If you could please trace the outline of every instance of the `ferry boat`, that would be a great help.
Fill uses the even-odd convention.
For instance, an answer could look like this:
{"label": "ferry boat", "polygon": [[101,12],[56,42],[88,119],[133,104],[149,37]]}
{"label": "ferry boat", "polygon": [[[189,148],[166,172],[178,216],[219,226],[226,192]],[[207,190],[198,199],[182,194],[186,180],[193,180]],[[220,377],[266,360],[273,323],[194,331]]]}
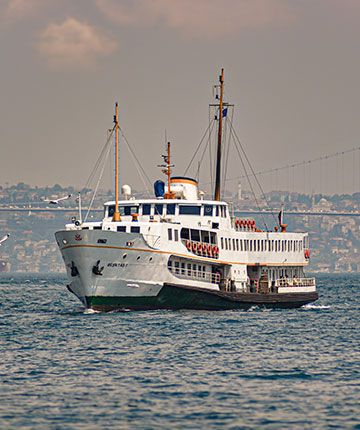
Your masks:
{"label": "ferry boat", "polygon": [[[215,191],[213,200],[203,200],[199,194],[198,184],[195,179],[183,176],[171,176],[170,143],[164,158],[163,172],[167,175],[167,185],[161,181],[155,182],[155,196],[151,199],[134,199],[128,187],[123,187],[124,200],[118,199],[118,107],[116,103],[114,119],[114,130],[116,138],[115,199],[104,204],[104,216],[100,221],[83,222],[79,219],[67,224],[64,230],[56,232],[55,236],[65,264],[69,283],[67,287],[88,308],[104,312],[119,310],[184,309],[215,310],[248,309],[255,306],[270,308],[296,308],[318,299],[315,279],[305,277],[304,268],[308,265],[310,256],[308,233],[287,232],[287,226],[281,223],[274,231],[263,231],[251,220],[240,220],[230,214],[228,203],[220,199],[222,119],[223,115],[219,114]],[[220,92],[218,111],[223,112],[224,106],[223,97],[224,75],[223,69],[220,76]]]}

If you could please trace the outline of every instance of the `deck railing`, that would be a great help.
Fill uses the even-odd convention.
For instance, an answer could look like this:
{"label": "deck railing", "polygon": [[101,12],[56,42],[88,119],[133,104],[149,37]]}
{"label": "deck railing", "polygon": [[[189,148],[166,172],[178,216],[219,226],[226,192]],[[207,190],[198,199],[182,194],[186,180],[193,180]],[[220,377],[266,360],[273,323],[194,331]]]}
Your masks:
{"label": "deck railing", "polygon": [[175,276],[182,279],[194,280],[217,284],[220,282],[220,276],[219,274],[215,274],[203,271],[199,271],[185,268],[175,267],[168,267],[169,271]]}
{"label": "deck railing", "polygon": [[280,278],[282,279],[277,279],[275,282],[275,286],[278,287],[314,287],[315,285],[315,278]]}

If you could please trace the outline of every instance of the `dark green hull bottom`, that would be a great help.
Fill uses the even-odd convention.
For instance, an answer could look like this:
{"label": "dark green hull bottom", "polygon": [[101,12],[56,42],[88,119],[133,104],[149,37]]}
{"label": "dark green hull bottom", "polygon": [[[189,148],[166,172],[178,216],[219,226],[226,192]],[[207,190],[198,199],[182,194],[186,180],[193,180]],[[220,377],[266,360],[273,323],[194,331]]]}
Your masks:
{"label": "dark green hull bottom", "polygon": [[240,293],[220,291],[210,291],[205,289],[165,283],[157,296],[125,297],[118,297],[96,296],[86,298],[88,308],[103,312],[107,312],[117,310],[154,310],[158,309],[175,310],[187,309],[198,310],[235,310],[239,309],[246,310],[254,306],[269,308],[297,308],[314,301],[318,299],[318,292],[300,293]]}

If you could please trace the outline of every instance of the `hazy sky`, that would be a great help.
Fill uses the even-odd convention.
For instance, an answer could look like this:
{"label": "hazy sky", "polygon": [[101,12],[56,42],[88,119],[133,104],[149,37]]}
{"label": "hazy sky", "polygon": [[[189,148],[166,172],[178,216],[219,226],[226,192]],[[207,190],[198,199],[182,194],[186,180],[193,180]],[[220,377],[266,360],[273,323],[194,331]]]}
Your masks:
{"label": "hazy sky", "polygon": [[[121,126],[150,178],[154,180],[161,176],[158,168],[164,148],[164,131],[172,142],[176,175],[182,173],[208,125],[208,104],[212,102],[212,85],[217,83],[221,67],[225,68],[226,100],[235,104],[235,126],[255,169],[259,171],[360,146],[360,0],[41,0],[0,0],[0,48],[1,64],[0,87],[0,127],[1,155],[0,184],[24,182],[34,185],[56,184],[83,186],[105,142],[107,129],[111,127],[115,100],[119,102]],[[126,151],[122,151],[122,181],[139,189],[144,188]],[[232,176],[243,173],[234,163]]]}

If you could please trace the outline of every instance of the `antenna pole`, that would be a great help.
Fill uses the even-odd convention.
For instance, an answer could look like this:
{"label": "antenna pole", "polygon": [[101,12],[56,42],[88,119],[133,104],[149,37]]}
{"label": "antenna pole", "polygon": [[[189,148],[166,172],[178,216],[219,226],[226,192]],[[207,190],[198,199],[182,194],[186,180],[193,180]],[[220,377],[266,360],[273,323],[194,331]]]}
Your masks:
{"label": "antenna pole", "polygon": [[119,154],[119,137],[118,110],[118,104],[116,101],[115,110],[114,120],[115,128],[115,209],[112,221],[121,221],[120,215],[118,207],[118,194],[119,190],[118,189],[119,185],[118,183],[119,167],[118,162]]}
{"label": "antenna pole", "polygon": [[215,191],[214,200],[219,201],[220,199],[220,192],[221,170],[221,161],[222,129],[223,106],[223,96],[224,74],[224,69],[221,69],[221,76],[219,77],[220,85],[220,102],[219,117],[218,140],[217,150],[216,173],[216,178]]}

